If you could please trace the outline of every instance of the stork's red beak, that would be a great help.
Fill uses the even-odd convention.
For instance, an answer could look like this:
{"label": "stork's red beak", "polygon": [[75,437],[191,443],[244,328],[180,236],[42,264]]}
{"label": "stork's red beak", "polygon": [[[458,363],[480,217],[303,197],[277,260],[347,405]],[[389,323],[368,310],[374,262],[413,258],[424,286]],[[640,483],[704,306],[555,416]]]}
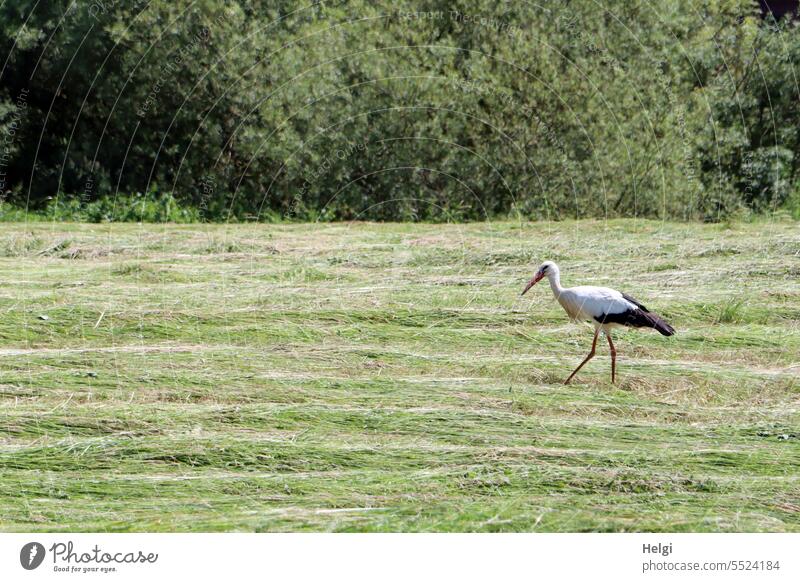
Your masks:
{"label": "stork's red beak", "polygon": [[543,274],[537,273],[527,284],[523,291],[522,290],[521,296],[523,295],[531,288],[543,278]]}

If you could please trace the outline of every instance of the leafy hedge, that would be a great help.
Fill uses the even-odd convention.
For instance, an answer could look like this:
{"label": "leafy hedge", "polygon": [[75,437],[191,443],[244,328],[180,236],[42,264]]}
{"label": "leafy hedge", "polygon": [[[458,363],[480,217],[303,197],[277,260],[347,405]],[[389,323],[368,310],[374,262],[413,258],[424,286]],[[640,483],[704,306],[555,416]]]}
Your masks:
{"label": "leafy hedge", "polygon": [[718,220],[744,212],[763,213],[786,207],[799,216],[800,105],[795,63],[800,61],[800,32],[789,19],[764,18],[751,0],[561,2],[457,0],[319,2],[204,0],[48,0],[8,0],[0,5],[0,52],[7,62],[0,75],[0,188],[5,202],[24,209],[91,220],[371,219],[382,220],[469,220],[511,215],[538,218],[633,216]]}

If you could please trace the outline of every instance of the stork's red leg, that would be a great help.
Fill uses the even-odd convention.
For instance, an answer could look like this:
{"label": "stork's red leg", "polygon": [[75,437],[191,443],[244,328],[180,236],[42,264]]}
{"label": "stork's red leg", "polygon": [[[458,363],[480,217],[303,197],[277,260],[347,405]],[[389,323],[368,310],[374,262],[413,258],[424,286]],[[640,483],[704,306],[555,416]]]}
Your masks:
{"label": "stork's red leg", "polygon": [[610,349],[611,358],[612,366],[612,383],[615,383],[616,354],[616,350],[609,333],[606,333],[606,335]]}
{"label": "stork's red leg", "polygon": [[599,334],[600,328],[598,327],[594,335],[591,351],[578,367],[575,369],[565,382],[565,384],[568,384],[578,371],[595,355],[597,339]]}

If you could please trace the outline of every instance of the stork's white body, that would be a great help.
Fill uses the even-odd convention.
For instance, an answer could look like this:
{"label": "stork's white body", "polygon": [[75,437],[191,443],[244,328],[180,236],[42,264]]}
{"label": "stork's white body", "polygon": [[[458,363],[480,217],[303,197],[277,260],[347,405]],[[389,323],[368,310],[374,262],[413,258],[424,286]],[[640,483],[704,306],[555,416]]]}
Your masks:
{"label": "stork's white body", "polygon": [[638,306],[624,298],[621,292],[610,288],[591,286],[580,286],[569,288],[562,288],[557,278],[551,278],[550,283],[555,297],[571,319],[577,322],[587,321],[592,323],[595,327],[607,332],[615,328],[626,327],[614,322],[600,323],[606,315],[624,313],[630,310],[638,310]]}

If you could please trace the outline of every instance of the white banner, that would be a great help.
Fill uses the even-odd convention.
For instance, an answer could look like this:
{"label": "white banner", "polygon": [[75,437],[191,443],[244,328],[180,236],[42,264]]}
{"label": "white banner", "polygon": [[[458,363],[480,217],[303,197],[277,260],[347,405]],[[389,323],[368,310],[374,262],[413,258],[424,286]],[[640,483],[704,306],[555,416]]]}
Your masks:
{"label": "white banner", "polygon": [[437,580],[489,580],[496,582],[510,580],[640,580],[773,581],[800,581],[800,534],[192,534],[63,534],[0,534],[0,580],[77,580],[142,581],[201,579],[246,580],[346,580],[350,581]]}

